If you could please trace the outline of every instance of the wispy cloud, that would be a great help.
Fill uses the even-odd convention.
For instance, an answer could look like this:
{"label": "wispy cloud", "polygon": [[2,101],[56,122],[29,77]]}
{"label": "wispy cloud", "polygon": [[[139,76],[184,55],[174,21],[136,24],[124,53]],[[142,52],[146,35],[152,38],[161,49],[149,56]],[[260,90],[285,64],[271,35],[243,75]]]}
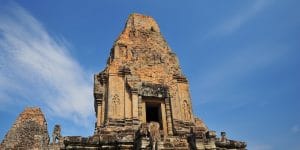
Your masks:
{"label": "wispy cloud", "polygon": [[[225,94],[228,96],[229,93],[226,93],[228,86],[232,85],[232,81],[237,81],[242,78],[250,74],[257,73],[258,71],[276,64],[285,56],[288,51],[288,47],[282,46],[277,45],[276,47],[271,46],[255,45],[250,46],[252,47],[242,48],[230,54],[214,63],[216,65],[212,65],[209,70],[207,70],[199,76],[199,83],[200,89],[207,92],[202,103],[210,102],[216,100],[221,100],[218,98],[224,96],[221,94]],[[209,89],[216,89],[219,88],[217,94],[214,90],[213,93],[209,93]],[[234,93],[235,98],[232,98],[232,100],[242,98],[236,93]],[[242,97],[247,99],[245,95],[241,95]]]}
{"label": "wispy cloud", "polygon": [[239,28],[250,20],[258,14],[266,7],[270,0],[257,0],[253,2],[254,3],[247,8],[243,9],[242,9],[235,13],[237,14],[229,17],[217,26],[212,29],[205,37],[206,38],[217,36],[222,36],[230,34],[238,30]]}
{"label": "wispy cloud", "polygon": [[[195,103],[195,107],[200,107],[204,104],[212,104],[221,103],[227,105],[219,111],[228,111],[237,110],[249,106],[265,108],[272,103],[272,98],[283,92],[281,87],[275,87],[265,90],[263,94],[248,81],[256,82],[254,77],[258,75],[263,77],[266,73],[265,71],[285,61],[287,55],[290,55],[288,46],[280,45],[267,46],[258,44],[241,48],[219,59],[207,63],[207,69],[199,74],[196,82],[194,83],[197,90],[201,91],[201,97],[195,97],[201,100]],[[256,81],[260,82],[260,78]]]}
{"label": "wispy cloud", "polygon": [[257,144],[259,145],[255,145],[251,147],[249,147],[249,149],[258,150],[269,150],[273,149],[271,145],[265,144]]}
{"label": "wispy cloud", "polygon": [[300,132],[300,128],[299,125],[294,125],[293,127],[292,125],[291,132],[294,133],[299,133]]}
{"label": "wispy cloud", "polygon": [[81,124],[88,123],[87,119],[93,114],[92,93],[91,76],[87,75],[79,64],[73,59],[69,53],[70,50],[64,40],[59,40],[52,37],[47,31],[42,24],[23,8],[17,4],[10,3],[4,6],[0,6],[0,67],[0,105],[6,107],[0,107],[0,109],[10,109],[10,106],[24,105],[35,105],[42,106],[48,115],[69,119]]}

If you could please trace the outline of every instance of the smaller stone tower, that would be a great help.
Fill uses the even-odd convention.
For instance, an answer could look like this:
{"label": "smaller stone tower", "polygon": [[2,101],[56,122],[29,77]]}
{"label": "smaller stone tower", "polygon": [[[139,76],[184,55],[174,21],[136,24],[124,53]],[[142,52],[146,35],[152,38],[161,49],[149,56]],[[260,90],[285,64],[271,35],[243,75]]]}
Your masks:
{"label": "smaller stone tower", "polygon": [[47,129],[47,124],[43,113],[42,112],[40,108],[32,107],[28,107],[21,113],[11,128],[6,135],[0,146],[0,149],[45,149],[48,147],[49,141],[49,137]]}

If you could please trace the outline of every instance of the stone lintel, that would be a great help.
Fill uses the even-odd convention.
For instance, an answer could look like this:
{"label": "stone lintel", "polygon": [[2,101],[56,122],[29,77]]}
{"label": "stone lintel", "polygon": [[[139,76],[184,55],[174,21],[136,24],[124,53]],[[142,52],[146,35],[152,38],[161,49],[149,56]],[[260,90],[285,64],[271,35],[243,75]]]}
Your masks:
{"label": "stone lintel", "polygon": [[168,87],[160,84],[143,83],[142,84],[139,89],[138,93],[140,96],[149,97],[150,97],[167,98],[169,94],[168,93]]}

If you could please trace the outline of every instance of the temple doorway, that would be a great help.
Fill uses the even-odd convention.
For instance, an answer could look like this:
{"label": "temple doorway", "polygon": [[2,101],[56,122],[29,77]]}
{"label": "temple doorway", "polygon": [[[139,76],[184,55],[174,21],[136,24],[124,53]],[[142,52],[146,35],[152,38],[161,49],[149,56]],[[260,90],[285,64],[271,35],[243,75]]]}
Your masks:
{"label": "temple doorway", "polygon": [[148,123],[154,121],[152,122],[157,122],[161,125],[160,126],[161,131],[163,128],[162,119],[161,104],[159,103],[154,103],[146,102],[146,122]]}

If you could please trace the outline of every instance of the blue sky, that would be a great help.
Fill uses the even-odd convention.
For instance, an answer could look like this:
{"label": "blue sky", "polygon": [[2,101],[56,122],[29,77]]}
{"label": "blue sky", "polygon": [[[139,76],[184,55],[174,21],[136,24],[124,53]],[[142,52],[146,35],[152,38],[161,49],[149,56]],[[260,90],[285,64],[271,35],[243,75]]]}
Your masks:
{"label": "blue sky", "polygon": [[299,1],[288,0],[282,1],[270,0],[188,1],[176,1],[172,0],[156,1],[124,0],[117,1],[111,0],[82,2],[78,1],[41,1],[37,0],[23,1],[14,1],[0,0],[0,136],[1,140],[25,106],[38,106],[42,108],[48,122],[48,127],[50,134],[55,123],[62,124],[62,135],[80,135],[87,136],[92,134],[95,120],[93,106],[92,87],[92,76],[103,69],[113,43],[122,30],[129,14],[135,12],[146,14],[154,17],[160,26],[161,31],[172,49],[178,56],[182,68],[189,80],[194,112],[199,117],[203,119],[209,128],[218,132],[226,131],[229,138],[247,141],[249,149],[262,150],[300,149],[300,100],[300,59],[300,16]]}

